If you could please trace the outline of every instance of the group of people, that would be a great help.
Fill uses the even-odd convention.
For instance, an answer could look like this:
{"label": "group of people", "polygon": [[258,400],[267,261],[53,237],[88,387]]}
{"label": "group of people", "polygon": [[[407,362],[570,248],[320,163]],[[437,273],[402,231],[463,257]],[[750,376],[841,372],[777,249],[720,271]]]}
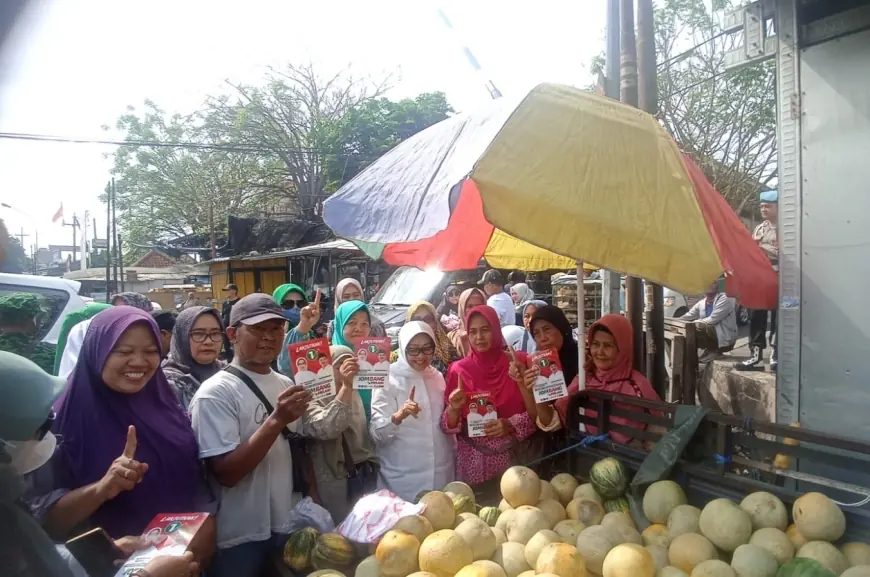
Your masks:
{"label": "group of people", "polygon": [[[399,333],[397,355],[385,388],[354,390],[353,381],[361,366],[352,346],[358,339],[386,332],[362,299],[362,286],[351,278],[336,286],[334,318],[329,328],[336,397],[314,401],[309,391],[293,382],[287,345],[312,339],[321,316],[319,291],[311,300],[297,284],[280,285],[271,296],[259,293],[232,300],[228,317],[209,307],[191,306],[178,313],[167,340],[155,318],[138,299],[129,296],[70,319],[60,357],[78,341],[70,336],[87,322],[74,363],[59,397],[37,406],[46,424],[15,441],[39,441],[38,459],[28,454],[23,501],[47,533],[59,543],[91,527],[102,527],[122,550],[129,552],[148,523],[159,512],[207,512],[213,515],[200,531],[182,575],[196,564],[213,575],[255,576],[288,532],[299,493],[313,498],[340,523],[361,495],[385,487],[408,501],[458,478],[486,492],[510,465],[531,459],[540,446],[535,440],[566,425],[568,397],[554,403],[536,404],[533,391],[540,369],[529,364],[526,350],[556,350],[571,394],[581,389],[599,389],[652,399],[657,396],[642,374],[632,370],[631,327],[621,315],[607,315],[589,329],[584,383],[580,385],[579,355],[569,322],[560,309],[528,298],[521,308],[529,343],[507,347],[501,315],[475,287],[453,297],[462,326],[448,334],[432,303],[415,303]],[[478,398],[487,399],[480,436],[468,434]],[[229,364],[219,358],[224,337],[232,344],[233,358]],[[3,377],[3,388],[15,386]],[[633,441],[615,434],[618,442]]]}

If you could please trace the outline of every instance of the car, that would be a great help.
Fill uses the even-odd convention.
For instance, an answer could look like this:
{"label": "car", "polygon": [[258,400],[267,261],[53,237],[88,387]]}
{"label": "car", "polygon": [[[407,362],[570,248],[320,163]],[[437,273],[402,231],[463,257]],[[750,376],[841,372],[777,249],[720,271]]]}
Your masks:
{"label": "car", "polygon": [[38,335],[41,341],[53,345],[57,344],[61,326],[63,320],[68,313],[81,309],[87,304],[84,298],[78,294],[81,284],[73,280],[53,277],[4,273],[0,273],[0,296],[16,293],[24,292],[36,295],[42,305],[43,310],[48,311],[42,321]]}

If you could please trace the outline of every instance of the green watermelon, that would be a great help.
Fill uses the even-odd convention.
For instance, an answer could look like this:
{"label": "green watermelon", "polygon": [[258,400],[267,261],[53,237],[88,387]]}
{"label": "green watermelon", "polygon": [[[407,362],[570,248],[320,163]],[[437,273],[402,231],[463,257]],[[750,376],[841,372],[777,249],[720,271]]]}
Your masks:
{"label": "green watermelon", "polygon": [[501,513],[497,507],[483,507],[480,511],[478,516],[491,527],[494,527],[498,518]]}
{"label": "green watermelon", "polygon": [[454,495],[452,499],[455,514],[458,515],[461,513],[469,513],[476,514],[476,507],[474,499],[470,498],[465,495]]}
{"label": "green watermelon", "polygon": [[320,570],[325,569],[331,569],[346,572],[351,570],[354,564],[356,556],[356,552],[353,543],[338,533],[329,533],[318,536],[311,554],[311,563],[314,569]]}
{"label": "green watermelon", "polygon": [[311,565],[311,555],[318,537],[320,534],[316,529],[308,527],[291,533],[284,547],[283,554],[285,565],[294,571],[299,572],[309,569]]}
{"label": "green watermelon", "polygon": [[806,558],[795,558],[790,561],[779,568],[776,577],[836,577],[835,574],[824,567],[818,562],[812,559]]}
{"label": "green watermelon", "polygon": [[614,458],[609,457],[596,462],[590,469],[589,478],[590,482],[597,493],[606,500],[621,497],[625,494],[629,483],[628,475],[624,467],[620,461]]}
{"label": "green watermelon", "polygon": [[622,512],[630,515],[630,507],[629,503],[627,499],[623,497],[618,498],[605,501],[603,505],[606,512]]}

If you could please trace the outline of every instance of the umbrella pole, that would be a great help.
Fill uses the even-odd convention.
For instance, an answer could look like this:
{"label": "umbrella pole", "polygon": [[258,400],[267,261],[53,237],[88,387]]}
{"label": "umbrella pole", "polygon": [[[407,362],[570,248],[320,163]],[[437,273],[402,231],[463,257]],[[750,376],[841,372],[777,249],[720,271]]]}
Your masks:
{"label": "umbrella pole", "polygon": [[[585,290],[583,261],[577,261],[577,303],[578,325],[578,335],[577,340],[579,365],[578,368],[578,391],[583,391],[586,387],[585,362],[585,348],[586,338],[585,315]],[[579,427],[581,432],[585,432],[585,426],[582,422]],[[584,409],[580,407],[579,411],[581,415],[584,414]]]}

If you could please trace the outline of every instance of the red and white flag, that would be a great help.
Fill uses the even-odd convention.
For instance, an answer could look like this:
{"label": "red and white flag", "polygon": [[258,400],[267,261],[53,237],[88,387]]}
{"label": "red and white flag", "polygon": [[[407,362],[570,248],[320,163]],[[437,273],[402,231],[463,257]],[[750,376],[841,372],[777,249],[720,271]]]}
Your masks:
{"label": "red and white flag", "polygon": [[52,218],[52,223],[55,223],[63,219],[63,204],[61,203],[60,207],[57,212],[56,212]]}

